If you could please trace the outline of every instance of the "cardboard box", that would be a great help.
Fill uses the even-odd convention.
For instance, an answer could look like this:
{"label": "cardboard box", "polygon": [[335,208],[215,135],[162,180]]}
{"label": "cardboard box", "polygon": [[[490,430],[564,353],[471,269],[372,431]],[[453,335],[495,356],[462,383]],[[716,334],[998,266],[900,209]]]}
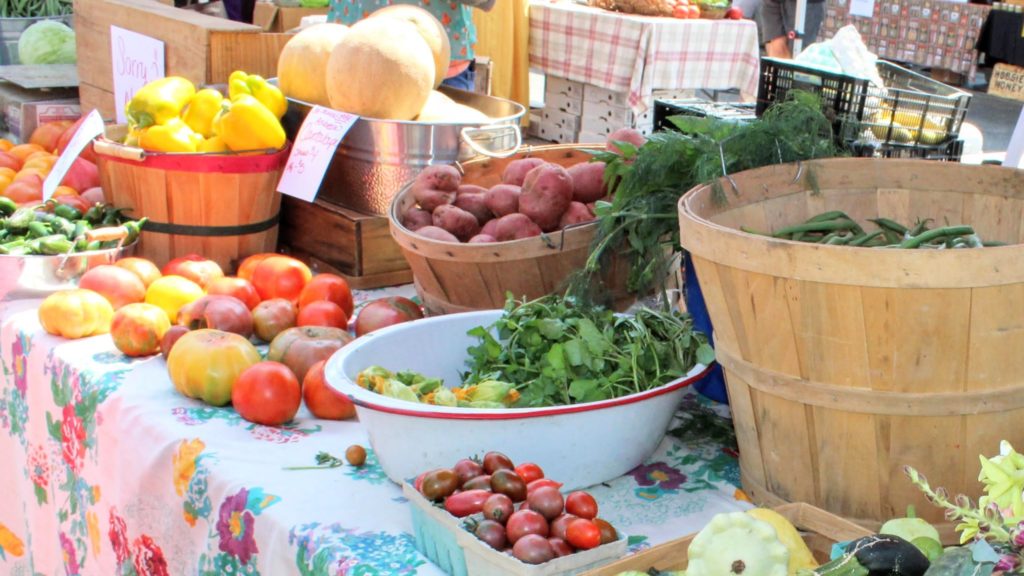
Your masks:
{"label": "cardboard box", "polygon": [[584,94],[583,98],[585,102],[596,103],[604,103],[611,106],[622,107],[629,107],[628,96],[628,92],[616,92],[591,84],[584,85]]}
{"label": "cardboard box", "polygon": [[574,114],[563,112],[559,110],[550,108],[544,108],[541,113],[541,117],[542,121],[575,132],[579,130],[580,126],[580,116]]}
{"label": "cardboard box", "polygon": [[27,140],[38,125],[46,122],[77,119],[82,113],[76,91],[72,89],[50,90],[28,90],[7,82],[0,82],[0,123],[4,125],[4,130],[22,141]]}
{"label": "cardboard box", "polygon": [[607,140],[607,134],[602,134],[590,133],[581,131],[577,138],[578,143],[583,144],[594,144],[599,143],[604,144]]}
{"label": "cardboard box", "polygon": [[546,76],[545,93],[549,95],[562,95],[572,99],[582,101],[584,94],[584,84],[580,82],[554,76]]}
{"label": "cardboard box", "polygon": [[265,2],[257,2],[254,11],[253,24],[260,27],[266,32],[279,33],[287,32],[299,27],[303,17],[312,16],[327,16],[330,7],[316,8],[311,8],[284,6],[278,6],[274,4]]}
{"label": "cardboard box", "polygon": [[582,113],[583,103],[582,97],[578,99],[574,97],[561,94],[546,94],[545,99],[545,110],[557,110],[562,112],[579,116]]}
{"label": "cardboard box", "polygon": [[110,32],[111,25],[138,32],[165,43],[165,74],[185,77],[197,84],[224,84],[231,72],[239,69],[269,77],[276,76],[277,61],[281,50],[291,35],[266,33],[258,26],[236,22],[162,4],[156,0],[74,0],[74,7],[77,53],[88,56],[79,59],[78,68],[82,109],[87,111],[96,108],[107,119],[115,118]]}
{"label": "cardboard box", "polygon": [[582,131],[601,133],[596,127],[598,124],[611,126],[611,131],[621,128],[635,128],[639,129],[653,125],[653,106],[649,107],[646,111],[637,115],[631,108],[611,105],[604,102],[585,102],[582,117]]}
{"label": "cardboard box", "polygon": [[537,137],[551,142],[567,144],[577,142],[578,131],[563,127],[556,124],[549,123],[542,120],[539,124]]}

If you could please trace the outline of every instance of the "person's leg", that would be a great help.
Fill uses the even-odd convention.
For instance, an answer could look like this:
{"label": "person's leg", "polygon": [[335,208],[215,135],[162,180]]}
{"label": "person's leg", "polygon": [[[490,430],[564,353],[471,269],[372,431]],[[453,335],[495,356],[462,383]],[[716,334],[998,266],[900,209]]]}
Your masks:
{"label": "person's leg", "polygon": [[786,0],[764,0],[760,8],[766,54],[770,57],[779,58],[789,58],[791,54],[789,48],[787,34],[787,26],[785,4]]}
{"label": "person's leg", "polygon": [[805,18],[804,36],[803,43],[804,48],[816,41],[825,17],[825,12],[826,2],[808,2]]}

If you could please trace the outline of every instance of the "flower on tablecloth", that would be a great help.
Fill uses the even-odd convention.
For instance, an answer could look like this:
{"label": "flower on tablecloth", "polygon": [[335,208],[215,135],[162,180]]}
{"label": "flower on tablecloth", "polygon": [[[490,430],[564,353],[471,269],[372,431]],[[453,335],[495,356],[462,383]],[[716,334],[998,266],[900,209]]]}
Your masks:
{"label": "flower on tablecloth", "polygon": [[74,576],[80,573],[80,567],[78,563],[76,550],[73,542],[64,532],[60,532],[59,537],[66,573],[70,576]]}
{"label": "flower on tablecloth", "polygon": [[13,372],[15,388],[18,390],[22,397],[25,397],[27,390],[27,359],[31,346],[28,336],[23,332],[19,332],[17,336],[12,343],[11,353],[13,360]]}
{"label": "flower on tablecloth", "polygon": [[252,555],[258,552],[254,531],[255,516],[247,507],[249,496],[248,490],[243,488],[236,494],[225,499],[219,510],[219,516],[216,527],[219,538],[219,549],[237,558],[247,564]]}
{"label": "flower on tablecloth", "polygon": [[199,437],[192,440],[182,440],[177,451],[172,458],[174,474],[174,483],[175,491],[178,496],[184,496],[192,479],[196,472],[196,462],[201,453],[205,448],[205,444]]}
{"label": "flower on tablecloth", "polygon": [[6,553],[14,557],[21,557],[24,553],[24,545],[21,539],[0,522],[0,559],[6,560]]}
{"label": "flower on tablecloth", "polygon": [[133,554],[132,558],[135,569],[138,576],[169,576],[168,567],[162,551],[153,541],[150,536],[144,534],[134,540],[133,547]]}
{"label": "flower on tablecloth", "polygon": [[115,507],[112,507],[109,514],[109,525],[108,536],[115,554],[118,566],[122,565],[128,560],[130,555],[126,524],[124,519],[118,515]]}
{"label": "flower on tablecloth", "polygon": [[[325,525],[315,522],[294,526],[289,532],[289,544],[296,547],[296,566],[301,576],[312,576],[356,574],[387,574],[397,576],[410,576],[417,573],[417,568],[425,564],[425,559],[416,549],[413,537],[409,534],[395,534],[383,532],[358,532],[336,523]],[[325,567],[330,567],[330,572],[325,572]]]}
{"label": "flower on tablecloth", "polygon": [[62,412],[61,438],[63,459],[75,474],[80,472],[84,463],[86,433],[82,419],[77,416],[73,405],[68,404],[63,407]]}
{"label": "flower on tablecloth", "polygon": [[29,449],[28,458],[28,468],[30,479],[33,485],[37,499],[37,503],[41,505],[47,502],[47,490],[49,486],[51,470],[51,465],[48,447],[44,444],[32,444]]}
{"label": "flower on tablecloth", "polygon": [[374,485],[385,484],[388,480],[387,475],[379,465],[374,450],[367,450],[367,455],[365,463],[358,467],[346,466],[345,475],[355,480],[364,481]]}
{"label": "flower on tablecloth", "polygon": [[100,554],[100,537],[97,514],[94,510],[89,510],[86,514],[87,531],[93,555],[95,557]]}
{"label": "flower on tablecloth", "polygon": [[637,496],[644,499],[654,500],[667,493],[671,494],[678,490],[686,481],[686,476],[678,470],[662,462],[655,463],[639,466],[629,473],[635,480],[639,487],[636,491]]}

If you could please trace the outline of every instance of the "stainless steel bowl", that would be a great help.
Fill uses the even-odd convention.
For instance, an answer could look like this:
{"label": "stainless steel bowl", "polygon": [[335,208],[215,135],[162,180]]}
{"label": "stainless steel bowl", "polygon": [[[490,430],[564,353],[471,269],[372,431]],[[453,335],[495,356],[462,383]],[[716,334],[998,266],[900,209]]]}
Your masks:
{"label": "stainless steel bowl", "polygon": [[[393,196],[425,167],[435,164],[451,164],[481,155],[504,157],[517,153],[521,140],[519,121],[526,111],[523,106],[513,101],[441,86],[440,91],[459,103],[475,108],[491,118],[489,124],[437,123],[360,118],[351,128],[339,145],[334,158],[320,188],[319,197],[363,213],[386,215]],[[290,139],[294,139],[299,127],[312,106],[305,102],[289,99],[289,111],[283,122]]]}
{"label": "stainless steel bowl", "polygon": [[87,270],[103,264],[111,264],[122,258],[133,254],[136,246],[134,242],[122,247],[60,255],[14,256],[0,255],[0,302],[43,298],[57,291],[76,288],[81,277]]}

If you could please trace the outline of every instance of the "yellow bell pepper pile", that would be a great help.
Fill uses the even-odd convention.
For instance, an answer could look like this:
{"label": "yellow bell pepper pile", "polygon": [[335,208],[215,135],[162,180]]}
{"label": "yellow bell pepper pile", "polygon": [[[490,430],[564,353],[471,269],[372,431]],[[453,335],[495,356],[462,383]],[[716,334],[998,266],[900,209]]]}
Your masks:
{"label": "yellow bell pepper pile", "polygon": [[130,129],[124,143],[150,151],[178,153],[241,152],[283,148],[286,142],[286,136],[280,121],[287,109],[287,100],[278,88],[260,76],[235,70],[229,77],[227,98],[218,90],[207,88],[197,90],[189,80],[181,77],[166,77],[148,83],[136,93],[125,107]]}

